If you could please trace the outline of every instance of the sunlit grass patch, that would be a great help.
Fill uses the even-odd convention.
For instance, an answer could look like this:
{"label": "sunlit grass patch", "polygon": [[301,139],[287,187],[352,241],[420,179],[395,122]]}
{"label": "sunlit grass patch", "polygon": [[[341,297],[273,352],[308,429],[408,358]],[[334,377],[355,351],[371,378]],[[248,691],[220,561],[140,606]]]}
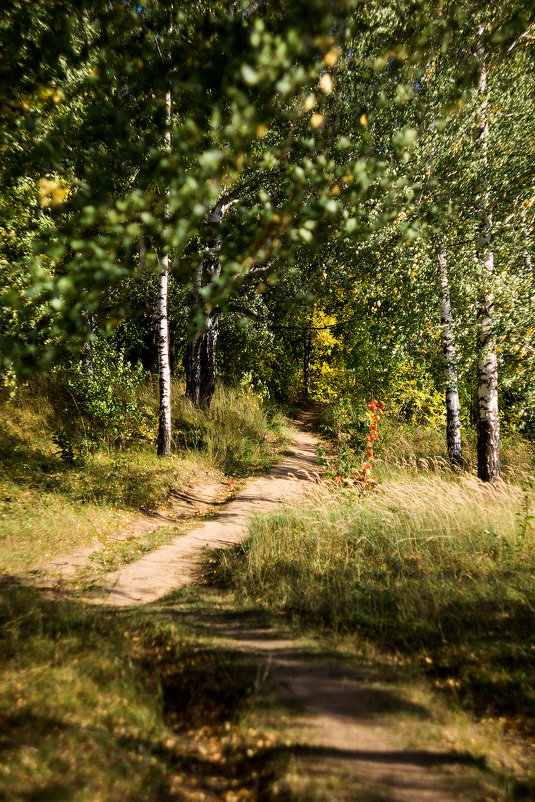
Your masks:
{"label": "sunlit grass patch", "polygon": [[535,612],[533,606],[533,578],[535,567],[535,532],[522,524],[522,491],[509,485],[486,486],[467,475],[450,481],[430,475],[384,483],[375,496],[360,502],[342,495],[307,509],[288,508],[254,520],[247,543],[221,555],[221,575],[248,598],[323,630],[357,634],[385,649],[412,657],[444,689],[479,714],[501,716],[518,729],[535,729]]}
{"label": "sunlit grass patch", "polygon": [[[211,411],[196,410],[180,396],[184,391],[175,384],[175,419],[174,452],[170,458],[157,457],[155,445],[142,436],[125,447],[115,447],[108,437],[88,443],[76,440],[84,429],[79,420],[73,435],[75,460],[66,460],[55,440],[59,425],[64,435],[69,432],[65,422],[57,422],[58,413],[52,391],[47,395],[45,385],[22,389],[16,398],[0,403],[0,572],[19,572],[28,567],[38,567],[56,556],[97,541],[106,542],[109,536],[132,518],[136,511],[152,510],[165,503],[173,491],[183,491],[188,484],[200,481],[207,471],[242,475],[266,469],[277,461],[288,437],[283,416],[275,411],[267,411],[255,398],[236,391],[218,388]],[[148,385],[140,388],[144,408],[157,417],[157,401],[152,387]]]}
{"label": "sunlit grass patch", "polygon": [[56,492],[46,492],[34,490],[24,490],[14,483],[0,482],[0,573],[16,573],[49,560],[58,554],[64,553],[82,545],[87,545],[99,538],[104,539],[129,521],[131,513],[91,503],[81,503]]}
{"label": "sunlit grass patch", "polygon": [[178,387],[176,389],[173,415],[174,437],[177,449],[193,448],[203,453],[210,464],[222,470],[228,475],[243,475],[268,470],[278,461],[279,455],[290,439],[288,424],[284,416],[274,408],[268,408],[253,395],[218,385],[210,409],[206,411],[196,409],[186,400]]}

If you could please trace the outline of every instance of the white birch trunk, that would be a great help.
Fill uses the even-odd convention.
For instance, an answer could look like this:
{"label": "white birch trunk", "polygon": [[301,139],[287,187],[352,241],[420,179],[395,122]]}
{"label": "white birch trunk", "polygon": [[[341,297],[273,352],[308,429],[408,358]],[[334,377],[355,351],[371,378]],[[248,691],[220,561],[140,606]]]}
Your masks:
{"label": "white birch trunk", "polygon": [[458,375],[456,353],[453,331],[451,305],[446,252],[441,248],[437,254],[438,270],[438,280],[440,296],[441,332],[444,361],[444,369],[446,400],[447,424],[447,447],[450,463],[454,466],[464,466],[462,451],[459,395],[458,390]]}
{"label": "white birch trunk", "polygon": [[[479,49],[480,67],[478,90],[480,106],[480,125],[478,137],[482,175],[479,209],[480,219],[480,236],[478,242],[478,254],[481,270],[481,283],[477,317],[478,375],[478,423],[477,428],[478,450],[478,477],[484,481],[497,481],[500,475],[500,454],[499,443],[500,425],[498,403],[498,375],[494,325],[494,297],[491,289],[494,270],[494,255],[492,242],[493,224],[490,190],[488,149],[489,139],[487,70],[484,48],[482,44]],[[481,40],[485,28],[480,25],[479,34]]]}
{"label": "white birch trunk", "polygon": [[[165,254],[162,258],[159,279],[158,318],[158,353],[159,375],[159,422],[157,452],[159,456],[170,456],[171,450],[171,380],[168,315],[169,255]],[[166,129],[165,138],[167,151],[171,152],[171,133],[170,129],[171,117],[171,93],[169,89],[166,93]],[[165,209],[165,219],[169,215],[168,191]]]}

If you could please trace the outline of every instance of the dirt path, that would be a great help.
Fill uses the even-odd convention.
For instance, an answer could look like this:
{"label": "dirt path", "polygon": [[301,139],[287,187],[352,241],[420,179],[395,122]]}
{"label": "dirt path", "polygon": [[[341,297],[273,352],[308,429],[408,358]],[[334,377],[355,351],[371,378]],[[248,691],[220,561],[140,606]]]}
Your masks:
{"label": "dirt path", "polygon": [[212,621],[211,626],[228,643],[228,649],[244,653],[258,660],[258,676],[269,679],[291,712],[289,733],[293,742],[290,751],[294,759],[295,782],[307,798],[307,787],[312,793],[312,798],[332,802],[455,802],[461,800],[496,799],[483,774],[483,763],[469,753],[446,747],[437,737],[437,722],[433,721],[433,711],[406,696],[400,685],[389,681],[387,668],[378,661],[372,665],[345,665],[342,659],[325,658],[293,640],[262,626],[252,628],[250,624]]}
{"label": "dirt path", "polygon": [[168,593],[192,582],[197,578],[200,559],[205,551],[226,547],[239,542],[247,533],[248,520],[253,514],[268,509],[277,503],[294,500],[314,488],[313,480],[317,477],[316,438],[311,434],[305,422],[295,422],[295,432],[292,442],[292,455],[286,458],[267,475],[249,480],[243,490],[211,520],[148,554],[141,559],[106,575],[95,594],[87,597],[86,601],[95,604],[122,606],[145,604],[154,601]]}
{"label": "dirt path", "polygon": [[[217,590],[204,620],[196,610],[195,622],[214,637],[222,639],[223,648],[255,658],[261,679],[269,678],[281,700],[287,705],[293,744],[290,750],[299,784],[304,788],[308,783],[314,799],[341,802],[454,802],[458,800],[496,799],[483,776],[482,766],[471,754],[448,748],[435,733],[442,725],[434,720],[434,711],[412,700],[399,684],[388,683],[386,667],[373,660],[367,667],[345,664],[342,659],[320,657],[282,633],[251,624],[250,619],[217,617]],[[246,535],[249,516],[279,503],[315,493],[317,465],[315,458],[316,440],[304,424],[297,424],[292,453],[267,476],[250,480],[238,496],[211,520],[133,563],[107,575],[98,595],[87,599],[90,603],[111,606],[129,606],[149,603],[193,582],[198,577],[199,563],[204,551],[225,547],[240,541]],[[161,608],[188,619],[188,610],[170,599]],[[435,734],[427,744],[425,726]]]}
{"label": "dirt path", "polygon": [[90,544],[57,556],[33,571],[36,586],[47,587],[56,585],[58,581],[72,578],[82,569],[91,564],[91,555],[107,545],[149,534],[163,527],[170,527],[188,519],[197,514],[201,515],[208,511],[212,505],[221,502],[228,492],[228,487],[216,476],[206,472],[201,481],[188,487],[182,492],[172,492],[169,505],[157,509],[153,512],[134,516],[131,521],[107,538],[106,542],[94,541]]}

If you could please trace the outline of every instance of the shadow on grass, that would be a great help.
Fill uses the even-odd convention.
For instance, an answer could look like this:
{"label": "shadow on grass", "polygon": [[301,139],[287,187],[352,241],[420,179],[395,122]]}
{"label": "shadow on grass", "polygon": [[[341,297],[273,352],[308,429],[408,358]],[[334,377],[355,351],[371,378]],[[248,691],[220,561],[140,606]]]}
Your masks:
{"label": "shadow on grass", "polygon": [[372,609],[371,596],[359,599],[361,616],[355,616],[351,627],[385,648],[393,649],[418,661],[423,669],[446,691],[479,715],[502,716],[518,730],[535,733],[535,609],[530,601],[531,578],[526,576],[488,578],[484,585],[467,580],[455,585],[445,579],[440,598],[424,584],[412,583],[411,593],[419,598],[416,608],[401,621],[398,612],[406,608],[407,588],[374,588]]}
{"label": "shadow on grass", "polygon": [[249,598],[259,598],[263,607],[284,612],[287,617],[317,631],[356,635],[384,651],[416,662],[445,693],[479,716],[502,717],[506,725],[523,734],[535,735],[535,608],[533,604],[533,555],[527,552],[498,571],[477,576],[477,554],[474,558],[473,575],[452,576],[438,567],[427,575],[398,574],[386,565],[364,567],[359,573],[351,561],[344,569],[337,565],[332,570],[323,567],[316,574],[299,561],[275,557],[249,570],[246,547],[240,546],[227,550],[221,564],[215,554],[212,573]]}
{"label": "shadow on grass", "polygon": [[[285,741],[285,722],[296,714],[295,701],[274,693],[263,648],[255,648],[254,640],[264,643],[268,636],[280,646],[277,657],[290,675],[307,671],[324,688],[324,710],[334,714],[338,709],[325,684],[325,657],[312,648],[296,650],[268,617],[254,610],[238,611],[210,590],[187,589],[155,605],[139,609],[95,609],[8,580],[0,584],[0,660],[3,692],[0,704],[0,748],[4,769],[0,774],[0,801],[31,800],[75,802],[95,798],[153,802],[208,798],[222,799],[242,791],[241,799],[302,801],[307,779],[324,768],[335,788],[349,765],[354,769],[372,762],[387,765],[394,763],[426,767],[452,765],[483,769],[471,755],[433,752],[372,752],[350,743],[345,749],[317,747]],[[386,709],[426,717],[426,709],[408,705],[394,693],[365,691],[369,718]],[[321,798],[381,800],[365,784],[348,798],[341,789]],[[329,660],[330,679],[355,676],[347,660],[335,665]],[[288,768],[301,774],[302,783],[284,785]],[[361,715],[356,707],[346,704],[344,714]],[[372,679],[372,667],[359,681]]]}
{"label": "shadow on grass", "polygon": [[[90,502],[114,504],[144,510],[152,510],[167,496],[169,481],[166,482],[165,469],[156,463],[156,458],[152,453],[136,451],[111,452],[98,460],[90,456],[82,462],[71,465],[61,460],[59,456],[31,446],[23,438],[7,435],[2,437],[0,452],[0,471],[13,482],[25,489],[29,488],[40,491],[62,493],[73,502]],[[136,464],[135,456],[141,456],[141,464]]]}

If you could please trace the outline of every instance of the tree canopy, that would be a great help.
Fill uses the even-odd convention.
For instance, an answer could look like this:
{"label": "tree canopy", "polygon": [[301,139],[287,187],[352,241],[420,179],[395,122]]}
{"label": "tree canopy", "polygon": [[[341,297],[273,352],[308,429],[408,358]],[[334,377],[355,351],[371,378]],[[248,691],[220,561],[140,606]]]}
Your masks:
{"label": "tree canopy", "polygon": [[231,382],[247,381],[265,394],[283,400],[381,397],[408,419],[476,425],[481,446],[479,475],[490,480],[499,476],[498,388],[502,425],[532,434],[535,422],[533,294],[533,231],[535,194],[534,111],[534,12],[529,2],[431,3],[427,0],[254,2],[150,0],[37,4],[15,0],[0,10],[0,293],[0,364],[3,386],[56,364],[80,364],[108,336],[133,364],[163,375],[166,361],[175,375],[185,373],[187,396],[196,404],[210,404],[216,373]]}

